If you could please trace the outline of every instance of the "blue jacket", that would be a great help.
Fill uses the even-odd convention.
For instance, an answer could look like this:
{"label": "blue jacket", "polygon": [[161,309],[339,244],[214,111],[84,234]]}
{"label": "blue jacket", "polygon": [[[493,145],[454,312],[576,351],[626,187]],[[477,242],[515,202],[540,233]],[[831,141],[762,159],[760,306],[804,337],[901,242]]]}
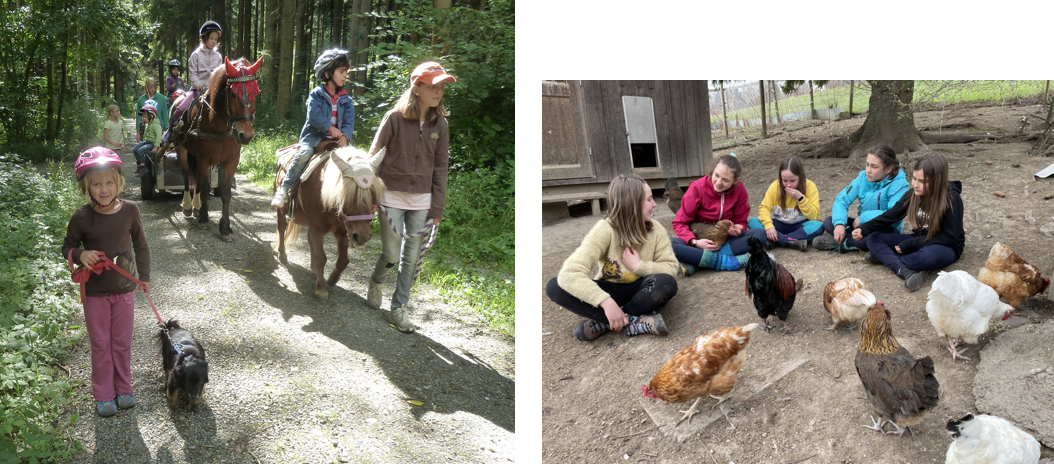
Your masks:
{"label": "blue jacket", "polygon": [[[909,185],[905,178],[903,170],[899,170],[893,179],[886,178],[876,183],[869,182],[866,175],[866,171],[861,171],[856,179],[838,194],[832,207],[832,225],[846,225],[848,216],[848,210],[855,200],[859,200],[857,215],[861,224],[865,223],[878,216],[895,205],[900,198],[909,190]],[[893,226],[899,233],[902,229],[902,221],[897,221]]]}
{"label": "blue jacket", "polygon": [[[331,99],[324,86],[320,85],[311,91],[306,101],[307,111],[307,118],[301,133],[299,143],[311,147],[317,146],[327,135],[328,128],[335,124],[331,121],[332,111]],[[355,113],[351,97],[343,90],[338,92],[337,109],[337,120],[336,125],[344,135],[351,139],[354,125],[354,117]]]}

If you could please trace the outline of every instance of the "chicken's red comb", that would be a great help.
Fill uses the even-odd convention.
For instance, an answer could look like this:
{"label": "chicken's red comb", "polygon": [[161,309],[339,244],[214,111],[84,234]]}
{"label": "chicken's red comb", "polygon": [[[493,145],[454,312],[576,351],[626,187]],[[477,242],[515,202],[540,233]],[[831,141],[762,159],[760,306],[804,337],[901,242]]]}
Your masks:
{"label": "chicken's red comb", "polygon": [[646,395],[647,394],[647,390],[648,386],[646,385],[642,385],[642,393]]}
{"label": "chicken's red comb", "polygon": [[877,302],[877,305],[879,306],[883,306],[885,305],[881,302]]}

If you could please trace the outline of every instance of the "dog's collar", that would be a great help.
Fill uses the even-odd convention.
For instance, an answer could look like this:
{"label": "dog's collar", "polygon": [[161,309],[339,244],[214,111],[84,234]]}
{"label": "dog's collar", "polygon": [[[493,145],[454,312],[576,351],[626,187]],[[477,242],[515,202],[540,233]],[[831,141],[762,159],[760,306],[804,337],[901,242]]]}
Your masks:
{"label": "dog's collar", "polygon": [[173,348],[177,354],[178,355],[184,354],[183,353],[181,348],[184,346],[181,344],[177,343],[172,345]]}

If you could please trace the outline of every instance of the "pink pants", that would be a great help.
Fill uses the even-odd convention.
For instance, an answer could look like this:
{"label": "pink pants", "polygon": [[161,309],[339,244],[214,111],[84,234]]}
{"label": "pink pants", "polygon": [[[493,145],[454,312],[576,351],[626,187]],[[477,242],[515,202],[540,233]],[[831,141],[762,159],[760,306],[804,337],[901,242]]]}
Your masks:
{"label": "pink pants", "polygon": [[84,306],[85,319],[90,341],[92,370],[91,375],[93,396],[96,401],[113,401],[117,395],[134,395],[130,382],[130,358],[134,316],[134,292],[93,297],[86,296]]}

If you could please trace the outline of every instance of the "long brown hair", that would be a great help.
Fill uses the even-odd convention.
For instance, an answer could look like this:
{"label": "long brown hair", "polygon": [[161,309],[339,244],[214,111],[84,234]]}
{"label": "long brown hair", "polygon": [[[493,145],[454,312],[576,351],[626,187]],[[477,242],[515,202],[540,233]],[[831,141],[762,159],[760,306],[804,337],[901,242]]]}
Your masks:
{"label": "long brown hair", "polygon": [[914,194],[914,189],[912,189],[906,219],[910,227],[916,230],[920,227],[917,223],[919,210],[926,214],[927,240],[935,236],[940,230],[940,225],[946,211],[950,206],[948,199],[948,174],[949,168],[946,159],[938,153],[929,153],[915,163],[914,171],[922,170],[924,176],[925,192],[921,197]]}
{"label": "long brown hair", "polygon": [[780,165],[777,174],[777,181],[780,185],[778,203],[782,208],[786,208],[786,191],[782,184],[782,172],[786,170],[791,172],[794,175],[798,176],[798,181],[797,188],[803,195],[807,195],[806,188],[807,183],[806,179],[805,170],[801,159],[795,156],[791,156],[784,159]]}
{"label": "long brown hair", "polygon": [[867,154],[876,156],[880,161],[884,168],[895,167],[886,175],[886,179],[891,179],[895,178],[899,170],[899,162],[896,153],[890,146],[883,144],[879,144],[870,149]]}
{"label": "long brown hair", "polygon": [[607,195],[608,210],[607,221],[615,230],[621,246],[626,247],[637,247],[644,244],[653,226],[651,221],[645,222],[642,213],[642,206],[650,187],[641,177],[634,175],[620,175],[609,183]]}
{"label": "long brown hair", "polygon": [[[420,120],[420,112],[418,102],[418,96],[412,91],[415,86],[411,86],[400,96],[395,105],[395,109],[402,114],[404,118],[416,121]],[[442,98],[439,104],[435,107],[428,109],[425,119],[430,122],[434,121],[441,116],[448,116],[449,112],[444,108]],[[417,82],[416,86],[423,85],[423,82]]]}

